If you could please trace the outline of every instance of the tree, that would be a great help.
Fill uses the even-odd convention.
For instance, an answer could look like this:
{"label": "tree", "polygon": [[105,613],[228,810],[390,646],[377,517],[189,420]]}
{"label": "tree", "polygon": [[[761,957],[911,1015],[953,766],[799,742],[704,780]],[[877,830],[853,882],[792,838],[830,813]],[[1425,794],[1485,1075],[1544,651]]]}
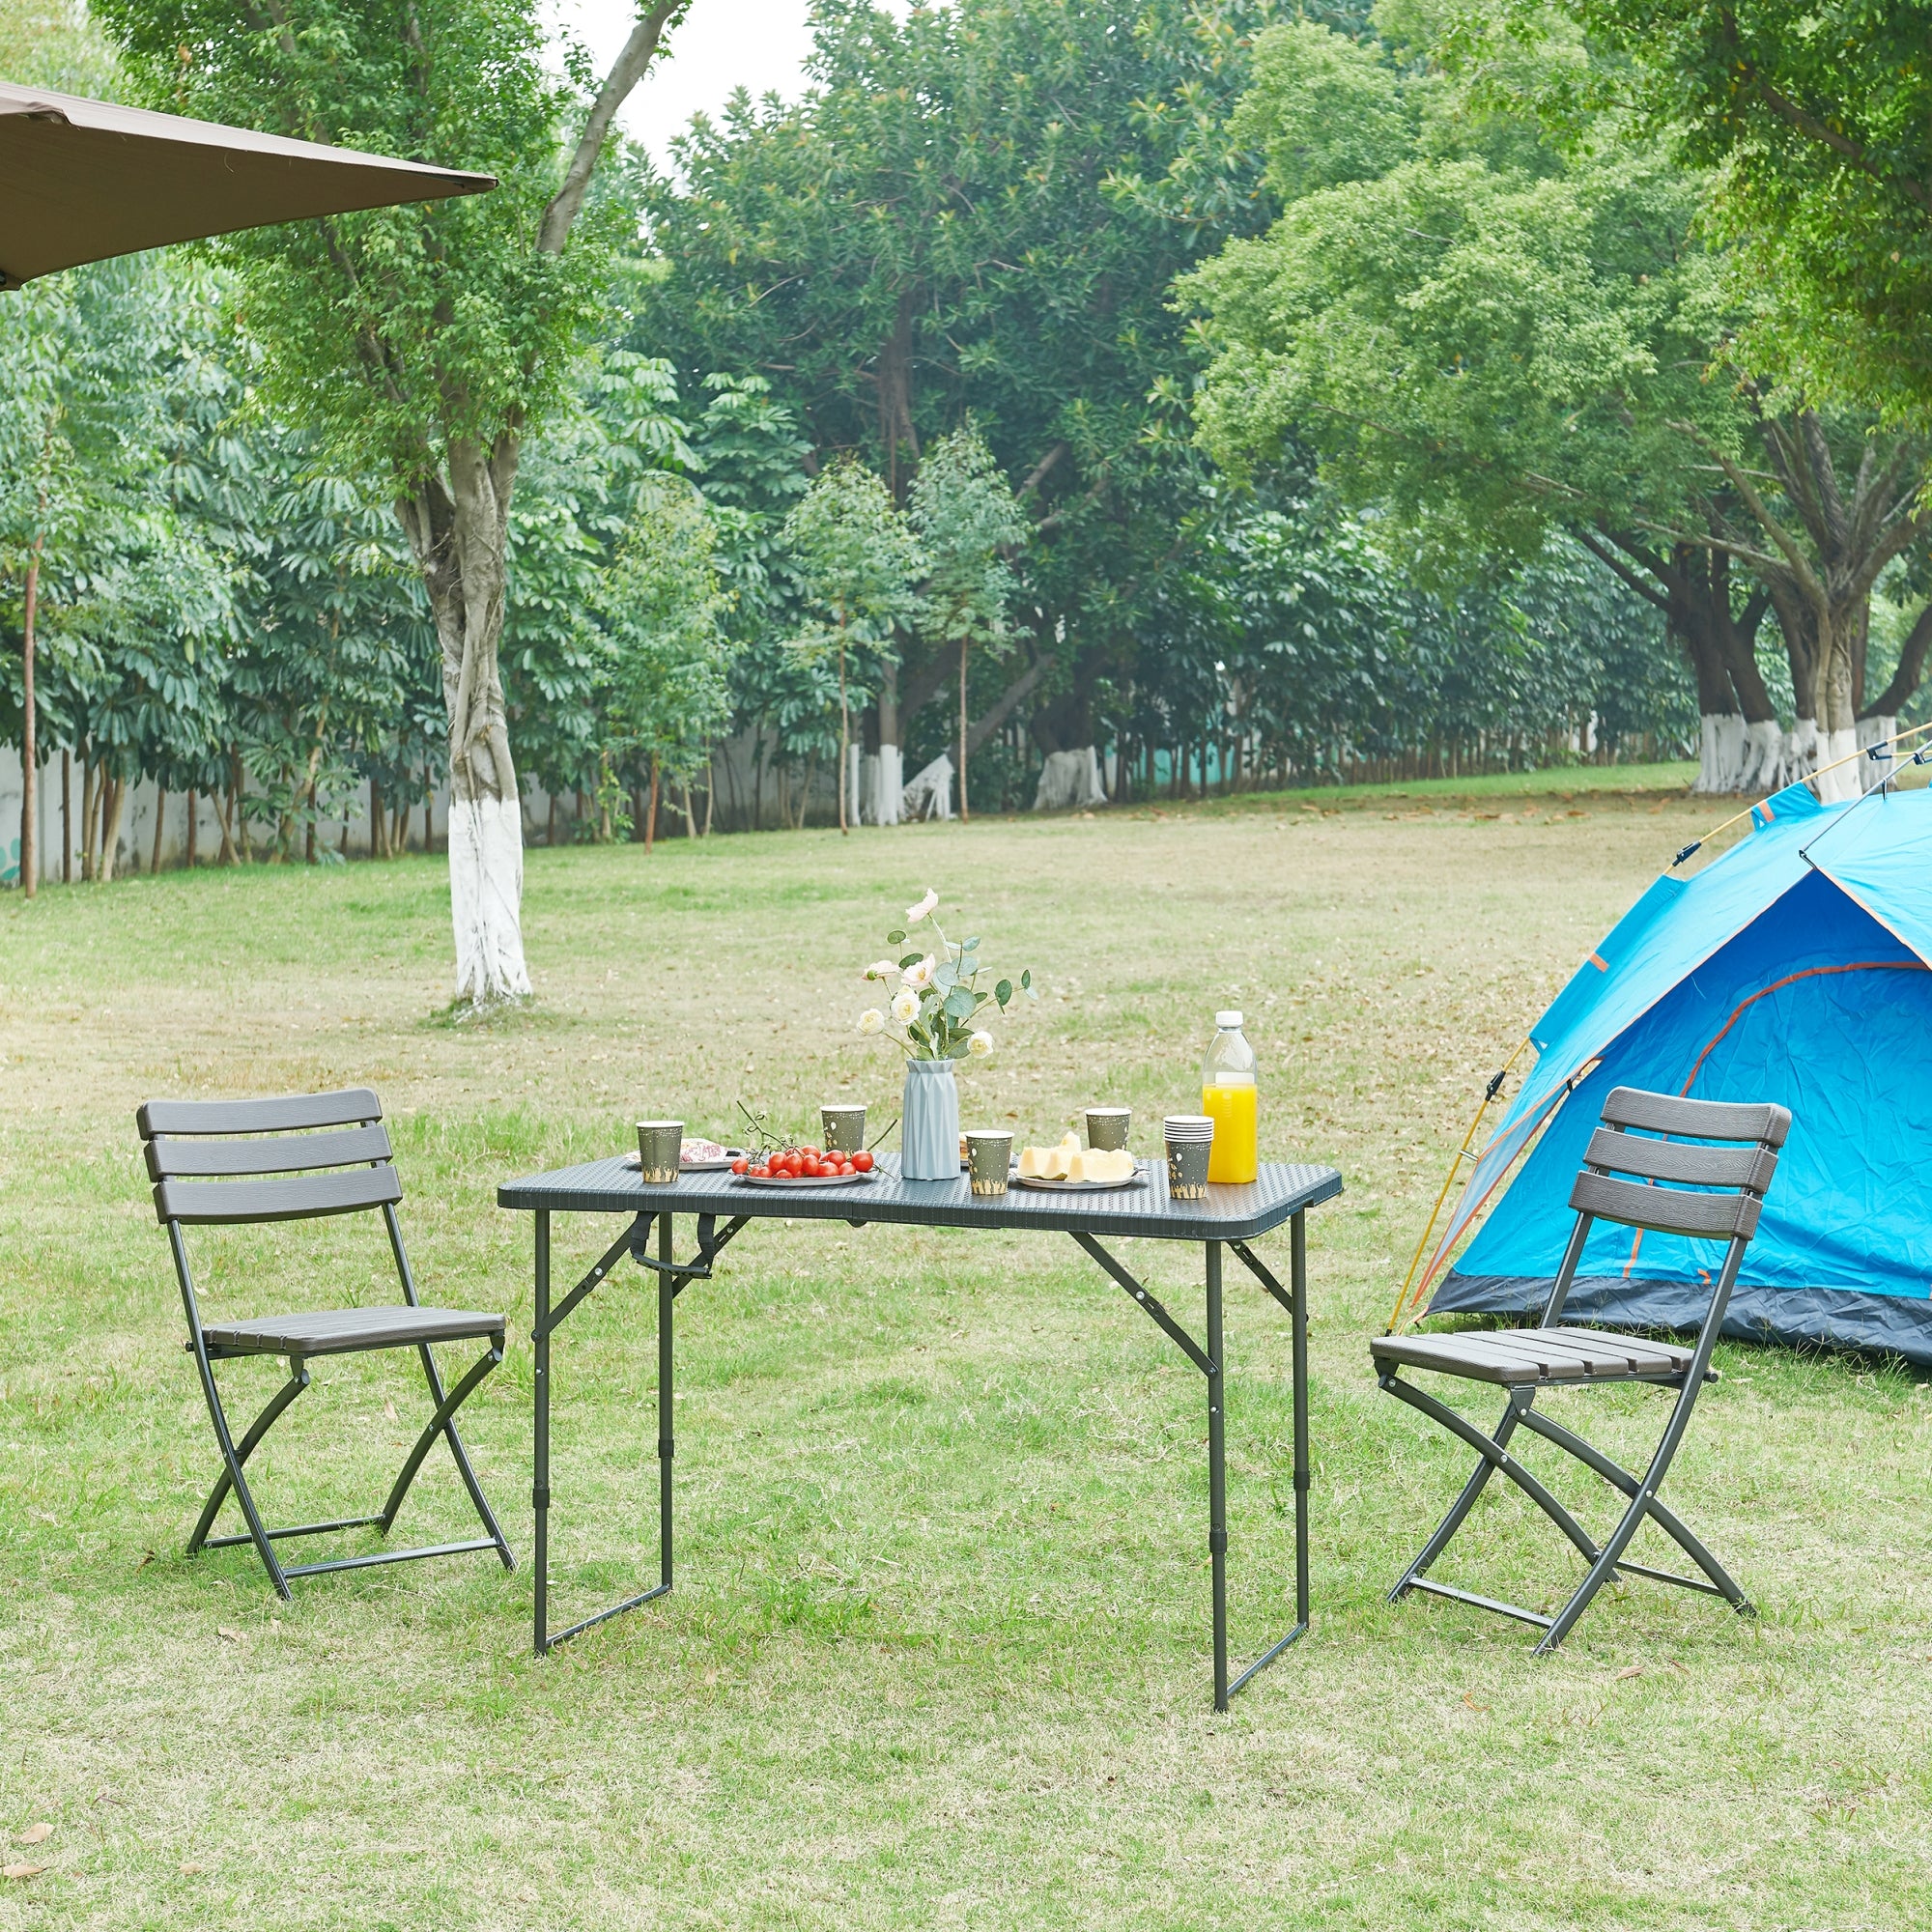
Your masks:
{"label": "tree", "polygon": [[662,780],[668,777],[684,781],[688,832],[697,831],[689,804],[691,781],[707,759],[710,740],[729,717],[728,646],[719,622],[725,604],[715,560],[716,534],[702,500],[689,483],[662,477],[640,492],[631,524],[601,592],[609,642],[603,675],[611,738],[606,748],[607,769],[629,758],[641,758],[649,778],[642,831],[647,852],[653,844]]}
{"label": "tree", "polygon": [[810,654],[829,652],[837,659],[839,714],[838,763],[840,833],[849,833],[851,748],[848,650],[864,649],[870,668],[890,654],[895,627],[913,618],[917,610],[915,583],[925,566],[921,552],[883,481],[850,457],[822,471],[786,518],[781,540],[794,560],[809,606],[821,617],[820,627],[800,641]]}
{"label": "tree", "polygon": [[1008,640],[1008,611],[1018,584],[1009,557],[1026,542],[1030,526],[984,440],[971,422],[928,449],[911,492],[910,516],[925,559],[927,574],[923,594],[923,625],[934,644],[957,648],[959,659],[959,814],[968,817],[969,651],[974,641],[999,646]]}
{"label": "tree", "polygon": [[[1350,500],[1385,502],[1439,582],[1463,573],[1485,553],[1535,557],[1553,527],[1566,527],[1663,612],[1697,666],[1706,707],[1704,784],[1778,781],[1856,750],[1866,611],[1877,576],[1926,528],[1914,502],[1925,454],[1910,438],[1877,441],[1741,373],[1716,384],[1708,372],[1729,350],[1733,311],[1720,262],[1695,245],[1702,184],[1605,116],[1562,148],[1520,104],[1592,61],[1577,35],[1484,43],[1473,86],[1430,44],[1396,54],[1299,23],[1266,35],[1236,130],[1262,143],[1287,208],[1265,238],[1236,242],[1184,286],[1211,313],[1213,355],[1200,405],[1204,440],[1236,469],[1270,460],[1292,437],[1306,436]],[[1798,719],[1783,743],[1748,644],[1767,604],[1777,611],[1791,662]],[[1734,696],[1756,738],[1753,770],[1719,760]],[[1755,572],[1763,591],[1734,609],[1728,564]],[[1753,480],[1751,450],[1774,466],[1775,488]]]}
{"label": "tree", "polygon": [[[673,353],[688,379],[722,366],[767,377],[824,464],[860,449],[902,503],[929,445],[972,416],[1034,526],[1024,589],[1010,611],[1021,647],[985,687],[974,748],[1014,719],[1031,720],[1043,749],[1093,745],[1095,696],[1162,569],[1204,469],[1182,441],[1149,435],[1188,368],[1184,323],[1167,304],[1170,276],[1263,216],[1253,156],[1227,142],[1221,120],[1245,82],[1248,35],[1274,11],[1266,0],[1158,0],[1125,14],[1115,0],[973,0],[894,15],[862,0],[829,0],[815,11],[810,91],[798,101],[733,99],[717,122],[700,121],[675,149],[681,180],[653,179],[646,198],[668,272],[645,293],[639,336]],[[906,635],[883,663],[867,737],[890,771],[923,707],[957,682],[952,651]]]}
{"label": "tree", "polygon": [[580,54],[566,82],[546,69],[543,25],[530,0],[417,0],[401,10],[371,0],[292,0],[266,18],[219,0],[103,0],[98,11],[158,106],[497,175],[490,195],[256,230],[217,244],[242,276],[251,325],[269,350],[265,385],[270,400],[321,433],[339,470],[384,477],[423,582],[440,646],[451,796],[449,852],[458,995],[481,1003],[529,991],[521,932],[522,816],[497,659],[505,611],[512,498],[523,442],[556,404],[628,219],[621,197],[591,194],[614,118],[690,0],[649,0],[610,73],[593,89]]}
{"label": "tree", "polygon": [[1777,0],[1577,0],[1571,11],[1630,62],[1617,81],[1687,161],[1718,172],[1711,204],[1715,226],[1736,253],[1739,283],[1757,298],[1747,339],[1755,358],[1808,391],[1932,434],[1932,351],[1923,321],[1932,304],[1932,69],[1925,58],[1932,14],[1922,0],[1834,0],[1799,9]]}

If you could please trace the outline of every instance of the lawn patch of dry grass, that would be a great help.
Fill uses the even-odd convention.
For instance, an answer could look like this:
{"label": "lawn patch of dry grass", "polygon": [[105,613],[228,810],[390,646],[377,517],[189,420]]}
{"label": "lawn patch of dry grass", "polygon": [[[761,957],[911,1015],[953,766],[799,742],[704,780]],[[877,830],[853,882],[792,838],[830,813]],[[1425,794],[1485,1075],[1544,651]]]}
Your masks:
{"label": "lawn patch of dry grass", "polygon": [[[448,1025],[446,886],[436,862],[166,876],[0,904],[0,1239],[1,1826],[55,1830],[18,1859],[47,1871],[0,1885],[0,1926],[1089,1927],[1891,1927],[1928,1916],[1926,1490],[1932,1401],[1913,1380],[1851,1362],[1732,1350],[1671,1481],[1676,1500],[1763,1605],[1758,1623],[1650,1587],[1606,1594],[1558,1659],[1532,1663],[1526,1633],[1444,1604],[1385,1605],[1382,1592],[1463,1474],[1463,1455],[1375,1390],[1365,1352],[1484,1077],[1646,879],[1722,810],[1548,781],[1545,789],[1279,800],[1027,821],[529,854],[527,930],[539,1004],[482,1028]],[[1349,1191],[1313,1216],[1316,1631],[1223,1719],[1208,1710],[1205,1484],[1199,1378],[1065,1241],[840,1227],[756,1228],[680,1304],[680,1573],[676,1595],[537,1663],[527,1656],[528,1577],[475,1559],[311,1582],[280,1607],[247,1554],[179,1555],[212,1473],[210,1445],[131,1125],[140,1098],[370,1082],[392,1110],[416,1265],[432,1299],[511,1309],[511,1358],[468,1412],[468,1434],[520,1556],[528,1552],[528,1225],[493,1206],[500,1178],[616,1150],[645,1109],[726,1135],[739,1098],[799,1118],[835,1094],[895,1111],[893,1063],[850,1029],[885,922],[930,882],[967,908],[994,961],[1032,964],[1045,996],[966,1077],[966,1115],[1053,1136],[1102,1094],[1150,1120],[1187,1101],[1214,1007],[1241,1004],[1264,1065],[1265,1151],[1333,1161]],[[649,1573],[656,1549],[652,1296],[627,1269],[558,1343],[556,1593],[565,1615]],[[1236,1284],[1229,1304],[1236,1642],[1282,1626],[1289,1593],[1287,1322]],[[419,1411],[404,1361],[333,1363],[265,1454],[261,1492],[282,1521],[373,1506]],[[1501,1496],[1458,1545],[1458,1574],[1526,1602],[1561,1600],[1574,1560]],[[375,1231],[333,1224],[293,1293],[386,1298]],[[287,1231],[231,1238],[214,1307],[271,1306],[252,1274],[302,1248]],[[434,1462],[403,1527],[425,1534],[463,1523],[456,1480]],[[1198,1258],[1141,1252],[1180,1312],[1198,1321]],[[1655,1418],[1634,1395],[1589,1411],[1634,1453]],[[566,1235],[570,1259],[609,1239],[601,1225]]]}

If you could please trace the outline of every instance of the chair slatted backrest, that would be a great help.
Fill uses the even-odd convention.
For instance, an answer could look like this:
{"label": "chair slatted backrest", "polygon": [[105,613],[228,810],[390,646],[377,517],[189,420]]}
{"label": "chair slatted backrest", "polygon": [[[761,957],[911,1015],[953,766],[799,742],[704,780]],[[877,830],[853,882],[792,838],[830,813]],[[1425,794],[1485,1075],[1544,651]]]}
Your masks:
{"label": "chair slatted backrest", "polygon": [[1609,1094],[1570,1197],[1570,1206],[1582,1214],[1662,1233],[1747,1241],[1752,1237],[1792,1121],[1788,1110],[1774,1104],[1739,1104],[1694,1100],[1620,1087]]}
{"label": "chair slatted backrest", "polygon": [[136,1113],[159,1221],[185,1225],[234,1225],[335,1215],[393,1206],[402,1196],[379,1099],[372,1090],[363,1089],[237,1101],[149,1100]]}

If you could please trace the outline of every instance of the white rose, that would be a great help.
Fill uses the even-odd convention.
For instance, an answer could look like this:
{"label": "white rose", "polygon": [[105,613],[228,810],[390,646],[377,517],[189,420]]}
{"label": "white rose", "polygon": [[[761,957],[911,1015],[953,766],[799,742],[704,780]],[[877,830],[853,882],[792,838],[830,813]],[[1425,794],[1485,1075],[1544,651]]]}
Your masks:
{"label": "white rose", "polygon": [[923,991],[932,983],[937,968],[936,955],[928,954],[903,971],[903,985],[915,991]]}
{"label": "white rose", "polygon": [[886,1023],[885,1015],[879,1009],[867,1009],[859,1017],[856,1028],[862,1035],[874,1036],[882,1032]]}
{"label": "white rose", "polygon": [[930,915],[938,906],[939,896],[934,889],[928,889],[923,897],[915,905],[907,909],[905,917],[908,927],[919,923]]}
{"label": "white rose", "polygon": [[970,1036],[968,1045],[970,1055],[974,1057],[983,1057],[990,1054],[994,1045],[992,1036],[984,1030],[976,1030]]}
{"label": "white rose", "polygon": [[903,987],[891,1003],[892,1017],[901,1025],[909,1025],[919,1016],[920,1003],[917,993]]}
{"label": "white rose", "polygon": [[895,960],[884,959],[874,963],[863,971],[862,979],[868,980],[887,980],[899,971]]}

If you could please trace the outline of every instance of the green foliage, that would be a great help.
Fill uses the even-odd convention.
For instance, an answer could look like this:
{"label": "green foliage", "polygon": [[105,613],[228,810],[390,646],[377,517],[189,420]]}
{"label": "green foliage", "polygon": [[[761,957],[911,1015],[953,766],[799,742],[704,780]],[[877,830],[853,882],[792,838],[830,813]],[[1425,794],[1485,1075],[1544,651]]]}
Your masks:
{"label": "green foliage", "polygon": [[1738,277],[1757,310],[1746,338],[1753,354],[1802,386],[1919,429],[1932,427],[1932,348],[1924,324],[1932,295],[1932,13],[1923,0],[1835,0],[1802,8],[1769,0],[1576,0],[1571,11],[1626,59],[1619,88],[1691,165],[1717,169],[1713,225],[1737,252]]}
{"label": "green foliage", "polygon": [[[1704,457],[1683,435],[1685,421],[1734,446],[1741,425],[1731,390],[1703,380],[1726,319],[1719,268],[1694,242],[1700,185],[1654,150],[1614,145],[1566,159],[1540,146],[1536,167],[1465,151],[1455,136],[1465,89],[1439,68],[1404,76],[1400,99],[1421,103],[1382,173],[1319,187],[1293,202],[1265,237],[1237,242],[1181,284],[1185,297],[1209,310],[1212,354],[1198,409],[1204,441],[1237,474],[1277,459],[1295,437],[1309,438],[1350,500],[1387,502],[1441,582],[1466,576],[1472,551],[1536,557],[1556,524],[1668,521],[1709,489]],[[1307,79],[1343,71],[1361,93],[1372,73],[1395,100],[1394,57],[1300,26],[1264,36],[1244,121],[1286,168],[1311,173],[1331,135],[1332,91]],[[1476,147],[1494,151],[1493,121],[1475,115]],[[1349,148],[1350,165],[1367,164],[1369,142]],[[1392,106],[1378,126],[1385,138],[1400,119]]]}
{"label": "green foliage", "polygon": [[629,525],[600,592],[608,641],[601,675],[612,759],[641,758],[674,776],[688,778],[704,764],[711,739],[729,722],[728,648],[719,622],[725,604],[715,560],[716,532],[703,501],[689,484],[655,477],[638,496]]}
{"label": "green foliage", "polygon": [[922,619],[928,636],[937,643],[967,641],[998,644],[1007,637],[1007,613],[1018,585],[1009,555],[1027,541],[1029,526],[985,441],[970,422],[927,450],[911,493],[910,515],[926,569]]}
{"label": "green foliage", "polygon": [[533,245],[544,211],[559,185],[559,150],[578,94],[547,67],[541,23],[525,0],[415,0],[403,11],[372,0],[296,0],[268,23],[220,0],[103,0],[96,9],[156,107],[497,176],[492,193],[249,231],[213,244],[242,275],[249,328],[270,350],[261,373],[265,395],[293,418],[319,429],[330,463],[345,474],[379,473],[406,492],[439,470],[453,439],[489,444],[506,426],[534,422],[562,398],[571,357],[597,317],[597,298],[625,217],[616,202],[603,204],[565,253],[542,253]]}
{"label": "green foliage", "polygon": [[786,518],[781,536],[797,569],[806,601],[827,632],[842,642],[888,646],[895,626],[911,617],[916,610],[915,582],[923,569],[923,555],[881,480],[852,458],[823,469]]}

